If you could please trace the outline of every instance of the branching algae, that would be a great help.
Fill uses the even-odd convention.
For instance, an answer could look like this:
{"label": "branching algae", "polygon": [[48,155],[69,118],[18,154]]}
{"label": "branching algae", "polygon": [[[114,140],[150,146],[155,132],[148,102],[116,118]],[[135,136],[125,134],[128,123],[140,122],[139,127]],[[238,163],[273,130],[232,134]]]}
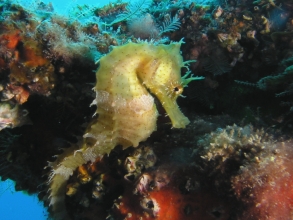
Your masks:
{"label": "branching algae", "polygon": [[50,202],[55,219],[68,219],[65,206],[66,186],[66,182],[73,173],[76,168],[90,161],[94,162],[97,158],[109,153],[116,145],[121,145],[125,148],[130,146],[137,147],[140,142],[146,140],[156,128],[156,122],[158,114],[152,94],[158,98],[170,118],[174,128],[184,128],[189,122],[188,118],[184,116],[177,105],[176,100],[183,91],[183,87],[193,80],[203,79],[200,77],[188,77],[189,71],[186,76],[181,77],[180,73],[182,67],[186,67],[188,62],[184,62],[180,52],[181,42],[168,45],[156,45],[143,42],[141,43],[129,43],[120,47],[116,47],[106,56],[100,59],[100,66],[96,74],[97,82],[95,87],[96,97],[92,104],[97,105],[96,113],[99,116],[91,122],[86,131],[83,137],[83,143],[80,149],[75,151],[71,148],[67,149],[58,157],[56,161],[49,164],[52,169],[49,179],[50,193]]}

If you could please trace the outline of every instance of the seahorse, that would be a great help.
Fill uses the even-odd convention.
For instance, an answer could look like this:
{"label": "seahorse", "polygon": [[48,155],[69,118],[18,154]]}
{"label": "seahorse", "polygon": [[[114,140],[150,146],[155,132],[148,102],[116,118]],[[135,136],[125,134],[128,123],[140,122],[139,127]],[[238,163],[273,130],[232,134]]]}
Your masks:
{"label": "seahorse", "polygon": [[122,145],[124,149],[130,146],[137,147],[140,142],[146,140],[156,129],[156,123],[158,115],[153,95],[158,98],[171,120],[173,128],[185,128],[189,121],[180,110],[176,102],[177,98],[181,95],[185,86],[193,80],[203,79],[200,77],[189,77],[190,71],[181,78],[181,67],[188,67],[188,61],[184,62],[180,52],[180,48],[182,41],[166,45],[160,44],[156,45],[145,42],[135,43],[129,43],[122,46],[116,47],[107,55],[100,59],[100,65],[96,75],[96,84],[94,89],[96,93],[96,97],[92,104],[97,106],[95,114],[99,115],[90,124],[86,130],[83,138],[83,142],[80,148],[74,151],[73,148],[66,149],[55,161],[50,163],[52,170],[49,176],[50,205],[55,219],[70,219],[66,213],[65,200],[65,194],[67,181],[77,167],[110,153],[115,146]]}

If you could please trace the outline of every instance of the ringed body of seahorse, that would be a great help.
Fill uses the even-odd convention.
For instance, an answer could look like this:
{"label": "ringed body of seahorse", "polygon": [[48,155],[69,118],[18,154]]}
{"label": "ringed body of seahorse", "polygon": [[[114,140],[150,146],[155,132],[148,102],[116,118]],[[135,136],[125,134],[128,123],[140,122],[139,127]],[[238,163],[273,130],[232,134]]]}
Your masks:
{"label": "ringed body of seahorse", "polygon": [[201,77],[181,77],[181,68],[187,65],[180,54],[180,48],[181,42],[175,43],[168,45],[155,45],[144,42],[142,43],[129,43],[122,46],[116,47],[107,55],[100,59],[100,66],[96,74],[97,81],[95,86],[96,98],[93,102],[97,106],[96,113],[98,116],[90,124],[85,132],[82,146],[78,150],[74,147],[65,150],[63,154],[59,155],[56,161],[49,164],[52,169],[49,179],[50,204],[55,219],[68,219],[64,199],[65,201],[66,182],[73,173],[76,168],[90,161],[95,161],[97,158],[109,153],[116,145],[121,145],[125,148],[132,146],[137,147],[140,142],[146,140],[156,128],[156,123],[158,115],[153,96],[156,96],[161,103],[170,118],[173,128],[184,128],[189,122],[188,118],[184,116],[177,105],[176,100],[183,91],[183,87],[193,80],[201,79]]}

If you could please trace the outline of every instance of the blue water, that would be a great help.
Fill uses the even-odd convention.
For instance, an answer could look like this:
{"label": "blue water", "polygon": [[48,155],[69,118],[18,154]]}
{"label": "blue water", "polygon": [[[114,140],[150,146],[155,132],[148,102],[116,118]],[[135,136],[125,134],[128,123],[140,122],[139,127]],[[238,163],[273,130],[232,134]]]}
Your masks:
{"label": "blue water", "polygon": [[3,220],[43,220],[47,219],[48,215],[47,209],[43,205],[38,199],[36,195],[28,195],[23,192],[16,192],[14,189],[14,182],[10,180],[0,181],[0,219]]}
{"label": "blue water", "polygon": [[[50,3],[52,3],[54,8],[54,11],[59,14],[66,14],[70,8],[71,8],[75,5],[85,5],[83,4],[91,5],[95,6],[100,7],[104,5],[108,4],[111,2],[115,2],[115,0],[114,1],[106,0],[43,0],[40,2],[43,2],[47,4]],[[24,5],[28,5],[34,0],[17,0],[17,2],[19,2]],[[40,0],[35,0],[35,2],[39,2]],[[131,0],[131,2],[135,1],[137,0]]]}

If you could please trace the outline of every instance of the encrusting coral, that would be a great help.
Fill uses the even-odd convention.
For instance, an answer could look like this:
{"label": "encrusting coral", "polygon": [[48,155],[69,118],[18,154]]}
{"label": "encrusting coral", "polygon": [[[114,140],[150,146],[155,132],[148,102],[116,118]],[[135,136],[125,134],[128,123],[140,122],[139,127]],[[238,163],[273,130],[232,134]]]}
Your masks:
{"label": "encrusting coral", "polygon": [[50,202],[54,214],[57,219],[66,219],[67,215],[64,201],[66,194],[66,182],[73,173],[76,168],[90,161],[94,162],[98,158],[110,152],[116,145],[121,145],[125,148],[132,146],[137,147],[140,142],[146,140],[156,128],[156,122],[158,114],[154,100],[149,91],[158,98],[170,118],[174,128],[184,128],[190,122],[182,113],[177,105],[176,100],[182,93],[184,88],[190,81],[195,80],[202,79],[202,77],[193,77],[187,78],[189,73],[182,77],[180,75],[180,69],[187,66],[188,62],[184,62],[180,54],[180,46],[182,42],[165,45],[154,45],[143,42],[138,44],[130,43],[113,49],[113,51],[106,56],[100,59],[100,66],[96,74],[97,82],[94,89],[96,92],[96,98],[92,104],[97,105],[96,113],[98,117],[93,119],[85,133],[83,143],[80,149],[66,149],[64,153],[59,156],[55,162],[50,163],[52,170],[49,178],[50,192]]}

